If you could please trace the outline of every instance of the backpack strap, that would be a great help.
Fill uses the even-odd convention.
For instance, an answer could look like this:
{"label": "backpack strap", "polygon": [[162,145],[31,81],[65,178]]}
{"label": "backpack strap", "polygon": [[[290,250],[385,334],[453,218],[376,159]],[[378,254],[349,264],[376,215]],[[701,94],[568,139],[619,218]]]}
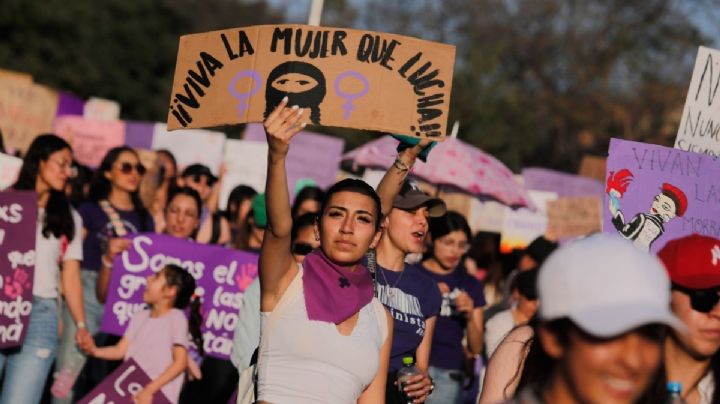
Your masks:
{"label": "backpack strap", "polygon": [[128,233],[118,212],[112,206],[107,199],[99,200],[99,205],[109,219],[114,231],[115,235],[118,237],[122,237],[128,234]]}

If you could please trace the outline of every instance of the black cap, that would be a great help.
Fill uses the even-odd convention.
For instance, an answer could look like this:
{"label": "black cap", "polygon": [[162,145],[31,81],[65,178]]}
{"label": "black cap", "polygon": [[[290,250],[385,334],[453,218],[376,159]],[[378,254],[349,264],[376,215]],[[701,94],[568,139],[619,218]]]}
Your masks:
{"label": "black cap", "polygon": [[545,260],[559,245],[555,242],[551,241],[541,235],[531,242],[525,250],[523,254],[526,254],[536,261],[537,265],[540,266]]}
{"label": "black cap", "polygon": [[405,180],[399,193],[396,197],[393,203],[393,207],[405,210],[410,210],[415,209],[424,205],[428,208],[428,213],[430,217],[440,217],[444,215],[447,209],[445,203],[441,199],[431,197],[421,190],[417,183],[411,180]]}
{"label": "black cap", "polygon": [[206,176],[208,179],[208,184],[211,185],[217,181],[217,177],[214,176],[212,172],[207,166],[200,164],[191,164],[182,171],[181,178],[190,177],[196,177],[197,180],[201,176]]}

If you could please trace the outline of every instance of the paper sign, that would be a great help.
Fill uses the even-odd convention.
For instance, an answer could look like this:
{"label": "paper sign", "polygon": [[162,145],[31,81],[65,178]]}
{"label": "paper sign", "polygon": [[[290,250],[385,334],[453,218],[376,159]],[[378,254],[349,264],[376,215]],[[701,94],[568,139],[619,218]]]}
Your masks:
{"label": "paper sign", "polygon": [[268,147],[267,143],[254,141],[229,139],[225,142],[224,159],[226,172],[223,178],[221,189],[219,205],[221,209],[226,209],[229,196],[233,189],[239,185],[248,185],[260,193],[264,193],[267,171],[267,161]]}
{"label": "paper sign", "polygon": [[212,172],[217,175],[224,148],[226,137],[224,133],[202,130],[181,130],[168,132],[165,123],[157,123],[154,128],[152,149],[156,150],[163,149],[169,150],[175,157],[180,170],[189,164],[199,163],[209,167]]}
{"label": "paper sign", "polygon": [[125,145],[135,148],[150,149],[152,148],[155,127],[155,123],[149,122],[142,122],[126,121]]}
{"label": "paper sign", "polygon": [[526,208],[522,208],[515,210],[505,206],[505,213],[503,217],[503,221],[500,250],[504,253],[509,253],[516,249],[524,249],[528,245],[536,238],[545,234],[547,229],[548,221],[547,213],[545,208],[548,201],[557,199],[557,194],[552,192],[530,190],[527,194],[536,208],[535,212]]}
{"label": "paper sign", "polygon": [[7,189],[15,183],[23,162],[20,158],[6,154],[0,153],[0,191]]}
{"label": "paper sign", "polygon": [[123,121],[99,121],[86,119],[78,116],[59,116],[55,122],[55,133],[68,141],[73,149],[73,156],[79,162],[92,168],[97,168],[108,151],[113,148],[124,144],[125,124]]}
{"label": "paper sign", "polygon": [[[290,195],[293,195],[297,181],[303,179],[313,179],[319,188],[326,189],[333,185],[335,181],[345,143],[343,139],[303,130],[293,138],[286,160],[286,170]],[[260,141],[266,143],[266,138],[264,130],[261,124],[248,124],[245,131],[245,139]]]}
{"label": "paper sign", "polygon": [[699,233],[718,238],[720,234],[720,163],[708,155],[637,142],[611,139],[607,166],[606,192],[603,205],[603,232],[619,233],[643,250],[657,253],[669,240],[693,233]]}
{"label": "paper sign", "polygon": [[115,101],[101,98],[92,97],[84,103],[83,117],[90,120],[115,121],[120,119],[120,110],[121,108],[119,103]]}
{"label": "paper sign", "polygon": [[[133,397],[139,393],[142,389],[152,381],[146,372],[133,360],[133,359],[129,359],[125,361],[88,394],[77,403],[80,404],[134,404]],[[171,404],[162,391],[158,391],[153,396],[152,404]]]}
{"label": "paper sign", "polygon": [[579,167],[578,175],[589,178],[594,179],[602,183],[605,181],[606,163],[606,158],[597,156],[588,155],[584,155],[581,160],[580,169]]}
{"label": "paper sign", "polygon": [[706,47],[700,46],[698,52],[675,143],[675,148],[687,151],[707,154],[716,157],[720,155],[720,97],[716,97],[720,78],[720,51]]}
{"label": "paper sign", "polygon": [[603,188],[602,183],[595,180],[561,172],[543,168],[527,168],[522,170],[522,174],[524,181],[525,189],[553,192],[562,197],[595,196],[599,198],[603,193]]}
{"label": "paper sign", "polygon": [[35,268],[35,249],[37,218],[38,211],[37,204],[37,195],[33,192],[21,191],[0,192],[0,349],[20,346],[27,332],[32,306],[32,292]]}
{"label": "paper sign", "polygon": [[24,153],[34,138],[43,133],[51,132],[53,127],[53,121],[55,117],[58,103],[58,93],[46,87],[28,82],[26,78],[9,78],[5,76],[0,76],[0,129],[2,133],[6,149],[18,149]]}
{"label": "paper sign", "polygon": [[144,306],[142,298],[147,276],[162,269],[166,263],[172,263],[182,266],[196,279],[197,285],[195,293],[202,298],[202,308],[203,324],[202,329],[205,352],[209,355],[228,360],[230,354],[234,329],[238,319],[238,312],[245,290],[257,275],[258,255],[216,246],[201,244],[164,235],[142,233],[134,236],[130,250],[118,255],[113,264],[113,269],[101,327],[102,331],[117,335],[123,335],[132,315]]}
{"label": "paper sign", "polygon": [[601,231],[602,216],[601,211],[601,204],[602,200],[600,196],[587,196],[585,197],[562,197],[552,201],[547,201],[547,208],[548,222],[546,234],[550,236],[554,239],[568,239],[587,235]]}
{"label": "paper sign", "polygon": [[303,122],[321,125],[377,130],[441,139],[446,132],[455,54],[454,46],[393,34],[346,29],[297,25],[264,25],[181,36],[168,117],[169,129],[210,127],[228,124],[263,121],[284,96],[289,96],[289,104],[308,109]]}

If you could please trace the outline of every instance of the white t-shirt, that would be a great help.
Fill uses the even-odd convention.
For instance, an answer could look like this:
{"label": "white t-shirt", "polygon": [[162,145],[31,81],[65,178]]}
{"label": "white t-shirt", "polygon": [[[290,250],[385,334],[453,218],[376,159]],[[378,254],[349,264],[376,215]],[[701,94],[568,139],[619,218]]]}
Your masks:
{"label": "white t-shirt", "polygon": [[59,263],[70,260],[76,260],[80,261],[83,259],[82,242],[82,220],[79,214],[75,210],[71,208],[75,230],[73,240],[67,240],[67,245],[63,253],[63,245],[62,237],[58,238],[51,234],[49,237],[44,237],[42,233],[45,212],[45,208],[40,208],[38,212],[38,219],[36,230],[35,271],[33,289],[33,295],[42,298],[56,298],[58,295]]}
{"label": "white t-shirt", "polygon": [[490,358],[500,343],[515,326],[515,325],[512,315],[512,311],[508,309],[497,314],[490,319],[486,324],[485,339],[485,344],[487,355]]}

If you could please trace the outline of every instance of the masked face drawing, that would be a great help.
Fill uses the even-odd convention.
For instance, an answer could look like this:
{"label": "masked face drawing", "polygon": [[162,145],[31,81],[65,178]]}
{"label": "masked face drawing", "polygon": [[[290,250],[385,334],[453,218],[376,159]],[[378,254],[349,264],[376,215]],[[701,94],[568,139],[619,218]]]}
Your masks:
{"label": "masked face drawing", "polygon": [[320,124],[320,106],[326,94],[326,85],[323,73],[316,67],[308,63],[297,61],[291,61],[280,64],[271,71],[266,84],[266,109],[264,115],[265,119],[286,95],[290,106],[296,105],[302,108],[310,108],[310,120],[315,124]]}

